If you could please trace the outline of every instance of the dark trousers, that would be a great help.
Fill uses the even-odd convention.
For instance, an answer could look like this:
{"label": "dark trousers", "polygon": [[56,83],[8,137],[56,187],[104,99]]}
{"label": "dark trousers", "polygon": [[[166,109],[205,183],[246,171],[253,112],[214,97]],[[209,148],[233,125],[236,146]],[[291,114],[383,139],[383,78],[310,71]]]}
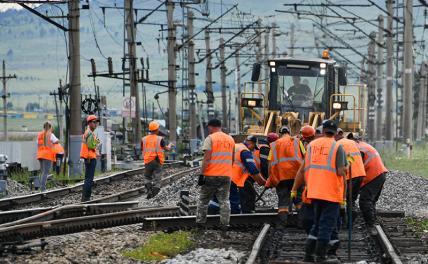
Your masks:
{"label": "dark trousers", "polygon": [[[357,177],[350,179],[352,180],[347,180],[347,196],[348,194],[347,201],[347,211],[351,211],[352,213],[352,221],[353,223],[356,217],[356,207],[355,203],[357,199],[360,192],[360,188],[364,178],[362,175],[361,177]],[[349,201],[350,188],[352,184],[352,202]],[[350,220],[346,218],[349,216],[345,216],[343,211],[341,211],[341,215],[342,219],[346,219],[345,218],[349,221]],[[351,210],[351,206],[352,204],[352,208]]]}
{"label": "dark trousers", "polygon": [[362,215],[365,221],[368,226],[373,226],[376,220],[376,204],[378,200],[382,190],[384,183],[386,179],[386,173],[383,173],[377,177],[373,180],[361,188],[360,193],[359,204]]}
{"label": "dark trousers", "polygon": [[54,167],[56,174],[59,174],[60,173],[63,160],[64,154],[56,154],[56,159],[54,163]]}
{"label": "dark trousers", "polygon": [[93,183],[93,182],[95,171],[97,160],[95,159],[86,159],[85,162],[85,177],[83,186],[82,201],[86,201],[90,200]]}
{"label": "dark trousers", "polygon": [[288,208],[290,203],[290,196],[292,188],[294,183],[294,179],[290,179],[292,180],[286,180],[280,181],[276,187],[276,191],[278,198],[278,213],[284,213],[288,212]]}
{"label": "dark trousers", "polygon": [[321,200],[312,200],[312,204],[314,212],[314,223],[312,227],[310,232],[309,239],[316,239],[321,242],[328,243],[333,238],[332,236],[337,230],[337,224],[338,222],[340,205],[337,203]]}
{"label": "dark trousers", "polygon": [[300,207],[299,216],[300,220],[302,224],[302,226],[306,233],[309,234],[312,228],[314,221],[314,210],[312,204],[303,203],[301,209]]}
{"label": "dark trousers", "polygon": [[245,181],[243,188],[239,188],[239,193],[241,209],[242,213],[253,213],[255,212],[255,208],[256,196],[257,196],[256,192],[254,188],[254,180],[253,180],[249,178]]}

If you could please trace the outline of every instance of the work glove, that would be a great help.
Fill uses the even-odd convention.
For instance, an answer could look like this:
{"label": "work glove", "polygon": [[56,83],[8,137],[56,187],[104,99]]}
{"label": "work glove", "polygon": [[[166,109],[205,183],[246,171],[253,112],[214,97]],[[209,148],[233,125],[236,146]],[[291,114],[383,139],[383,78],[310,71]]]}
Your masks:
{"label": "work glove", "polygon": [[291,191],[290,196],[291,201],[292,201],[297,198],[297,191]]}

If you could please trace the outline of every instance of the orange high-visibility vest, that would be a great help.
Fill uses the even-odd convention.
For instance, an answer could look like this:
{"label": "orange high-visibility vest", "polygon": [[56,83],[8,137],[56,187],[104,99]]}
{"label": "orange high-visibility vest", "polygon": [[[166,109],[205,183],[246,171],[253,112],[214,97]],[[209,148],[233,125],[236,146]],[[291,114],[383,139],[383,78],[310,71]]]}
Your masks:
{"label": "orange high-visibility vest", "polygon": [[347,180],[351,178],[366,176],[366,174],[363,162],[361,155],[361,153],[356,142],[352,140],[344,138],[337,141],[343,148],[346,153],[346,155],[350,155],[354,160],[352,164],[351,165],[351,174],[353,175],[349,175],[349,170],[347,173]]}
{"label": "orange high-visibility vest", "polygon": [[302,154],[299,148],[299,139],[291,137],[287,135],[287,136],[281,138],[271,144],[271,148],[272,156],[270,176],[266,184],[267,187],[277,186],[280,181],[286,180],[290,180],[295,178],[298,170],[300,167],[303,159]]}
{"label": "orange high-visibility vest", "polygon": [[211,153],[211,157],[209,161],[208,160],[208,165],[203,173],[204,176],[223,176],[232,177],[232,170],[233,156],[235,143],[232,137],[220,131],[209,135],[212,145]]}
{"label": "orange high-visibility vest", "polygon": [[164,163],[165,159],[164,153],[164,149],[161,146],[162,137],[155,134],[150,134],[142,138],[141,143],[142,152],[144,159],[144,163],[145,165],[151,162],[157,158],[158,158],[161,165]]}
{"label": "orange high-visibility vest", "polygon": [[387,168],[385,167],[379,154],[376,149],[367,143],[365,142],[359,142],[358,145],[359,150],[364,153],[363,162],[364,162],[364,166],[366,173],[366,177],[365,177],[361,186],[363,186],[367,184],[383,173],[388,172]]}
{"label": "orange high-visibility vest", "polygon": [[[245,182],[249,175],[250,175],[246,168],[245,169],[244,163],[241,158],[241,155],[242,151],[249,151],[249,150],[245,144],[241,143],[237,143],[239,144],[235,144],[235,150],[233,166],[233,172],[232,181],[239,187],[244,187]],[[252,161],[246,161],[249,162],[254,162],[254,160],[250,160]]]}
{"label": "orange high-visibility vest", "polygon": [[82,137],[82,143],[81,148],[80,157],[84,159],[96,159],[97,155],[96,154],[96,149],[89,149],[87,143],[87,139],[89,135],[89,133],[92,133],[95,141],[97,139],[95,133],[88,128],[87,128],[85,132]]}
{"label": "orange high-visibility vest", "polygon": [[337,152],[339,145],[333,138],[323,137],[315,140],[310,143],[305,158],[305,177],[307,185],[307,198],[312,199],[326,200],[327,201],[340,203],[343,201],[344,187],[343,177],[337,175],[336,160]]}
{"label": "orange high-visibility vest", "polygon": [[37,159],[43,159],[48,160],[55,161],[55,155],[52,142],[51,141],[51,132],[47,132],[43,131],[38,133],[38,137],[37,140],[38,144]]}
{"label": "orange high-visibility vest", "polygon": [[64,154],[64,149],[60,143],[53,144],[54,146],[54,153],[57,154]]}

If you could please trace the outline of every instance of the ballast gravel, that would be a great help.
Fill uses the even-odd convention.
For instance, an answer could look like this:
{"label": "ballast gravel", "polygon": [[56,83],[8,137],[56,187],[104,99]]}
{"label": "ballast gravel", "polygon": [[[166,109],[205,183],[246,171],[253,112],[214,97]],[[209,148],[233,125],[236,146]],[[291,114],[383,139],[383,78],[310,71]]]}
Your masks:
{"label": "ballast gravel", "polygon": [[388,175],[381,195],[377,204],[377,209],[392,210],[400,210],[405,211],[407,216],[411,216],[428,217],[428,178],[425,178],[413,175],[407,172],[397,171],[391,171]]}
{"label": "ballast gravel", "polygon": [[244,258],[247,254],[244,252],[240,252],[230,248],[228,249],[220,248],[208,249],[202,248],[198,248],[188,253],[183,255],[177,255],[175,258],[166,260],[161,262],[163,264],[210,264],[215,263],[230,264],[243,263]]}

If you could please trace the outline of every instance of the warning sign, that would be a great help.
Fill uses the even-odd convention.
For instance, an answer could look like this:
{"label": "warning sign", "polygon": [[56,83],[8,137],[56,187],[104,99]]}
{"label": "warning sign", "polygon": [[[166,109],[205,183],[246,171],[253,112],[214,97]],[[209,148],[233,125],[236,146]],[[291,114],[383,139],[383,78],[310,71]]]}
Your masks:
{"label": "warning sign", "polygon": [[130,97],[123,97],[122,108],[122,117],[129,118],[134,118],[136,113],[136,101],[134,96]]}

